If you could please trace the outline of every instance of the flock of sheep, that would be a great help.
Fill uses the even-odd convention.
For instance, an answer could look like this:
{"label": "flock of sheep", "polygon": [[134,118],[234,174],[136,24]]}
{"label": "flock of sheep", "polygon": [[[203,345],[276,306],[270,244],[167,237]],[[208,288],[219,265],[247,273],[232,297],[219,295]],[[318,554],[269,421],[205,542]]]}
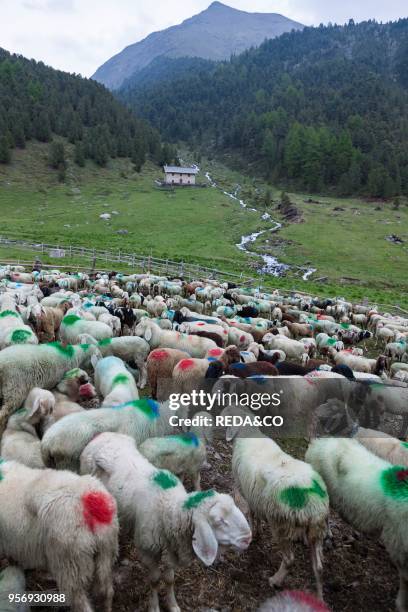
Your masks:
{"label": "flock of sheep", "polygon": [[[164,583],[165,603],[169,612],[180,612],[174,592],[174,571],[198,557],[207,567],[228,547],[245,554],[253,538],[260,537],[260,521],[269,522],[282,557],[281,565],[269,579],[271,588],[290,584],[288,573],[294,559],[294,542],[301,541],[309,548],[317,593],[285,592],[258,605],[261,612],[326,610],[322,577],[324,541],[331,536],[328,526],[329,504],[357,530],[380,536],[399,574],[400,584],[396,605],[400,612],[408,611],[408,444],[405,440],[408,424],[408,319],[338,298],[324,299],[231,286],[210,279],[191,282],[143,274],[68,274],[55,270],[31,273],[16,265],[0,268],[0,560],[11,562],[0,574],[0,610],[15,610],[7,594],[25,592],[24,570],[47,570],[75,612],[111,611],[114,594],[112,572],[119,553],[119,538],[133,543],[142,563],[147,567],[150,585],[149,612],[160,611],[159,588]],[[244,424],[227,427],[224,436],[233,443],[232,472],[236,488],[234,496],[200,488],[200,472],[208,466],[206,451],[215,431],[211,419],[184,431],[172,426],[169,392],[189,393],[205,381],[213,389],[236,389],[239,398],[247,382],[261,380],[283,396],[280,408],[265,408],[305,427],[302,431],[310,443],[304,462],[292,457],[260,429]],[[238,402],[223,408],[223,416],[242,416],[241,424],[251,412]],[[400,426],[399,438],[383,432],[389,414]],[[367,342],[380,353],[374,360],[367,357]],[[192,417],[191,407],[181,406],[177,416]],[[185,477],[194,489],[188,493],[183,483]],[[151,396],[138,393],[146,387]]]}

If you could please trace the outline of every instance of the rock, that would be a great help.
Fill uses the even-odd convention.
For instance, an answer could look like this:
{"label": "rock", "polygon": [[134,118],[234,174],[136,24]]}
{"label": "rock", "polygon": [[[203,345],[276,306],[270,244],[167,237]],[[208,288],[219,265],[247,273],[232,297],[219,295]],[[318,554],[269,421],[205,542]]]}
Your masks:
{"label": "rock", "polygon": [[386,240],[391,242],[395,244],[403,244],[405,241],[401,238],[397,236],[394,234],[391,235],[386,237]]}
{"label": "rock", "polygon": [[111,219],[111,215],[108,213],[104,213],[100,215],[99,218],[103,220],[109,220]]}
{"label": "rock", "polygon": [[116,232],[116,233],[120,235],[125,235],[129,234],[129,231],[125,229],[121,229]]}

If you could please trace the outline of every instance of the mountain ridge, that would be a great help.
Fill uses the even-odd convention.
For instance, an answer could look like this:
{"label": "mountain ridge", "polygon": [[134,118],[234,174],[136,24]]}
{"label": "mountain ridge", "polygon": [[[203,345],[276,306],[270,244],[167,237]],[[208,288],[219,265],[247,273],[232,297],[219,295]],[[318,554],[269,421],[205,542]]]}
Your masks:
{"label": "mountain ridge", "polygon": [[217,61],[224,60],[253,46],[258,46],[267,38],[273,38],[293,29],[303,29],[303,25],[276,13],[253,13],[232,8],[220,2],[213,2],[207,9],[185,20],[181,23],[160,31],[153,32],[140,41],[129,45],[98,68],[92,77],[111,89],[119,89],[125,80],[147,66],[158,56],[165,56],[173,58],[184,57],[196,57]]}

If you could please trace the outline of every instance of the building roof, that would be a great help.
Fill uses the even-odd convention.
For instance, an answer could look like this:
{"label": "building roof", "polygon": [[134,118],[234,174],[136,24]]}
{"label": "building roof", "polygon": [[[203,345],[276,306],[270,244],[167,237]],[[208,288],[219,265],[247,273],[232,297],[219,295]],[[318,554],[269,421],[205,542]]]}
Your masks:
{"label": "building roof", "polygon": [[167,166],[165,164],[164,168],[164,172],[166,173],[191,174],[197,174],[199,170],[198,169],[197,167],[187,167]]}

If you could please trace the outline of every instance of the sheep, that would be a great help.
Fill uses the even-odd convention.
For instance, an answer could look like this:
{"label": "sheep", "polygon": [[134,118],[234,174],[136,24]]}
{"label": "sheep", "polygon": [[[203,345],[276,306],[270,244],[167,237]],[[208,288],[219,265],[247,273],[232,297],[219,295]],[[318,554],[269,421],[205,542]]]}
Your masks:
{"label": "sheep", "polygon": [[91,356],[98,352],[97,348],[89,345],[63,346],[58,342],[40,345],[19,345],[6,348],[0,352],[0,395],[3,401],[2,409],[0,411],[0,435],[4,430],[8,417],[21,406],[32,388],[37,387],[51,389],[59,383],[65,373],[73,368],[90,365]]}
{"label": "sheep", "polygon": [[384,353],[387,357],[391,357],[392,361],[402,361],[403,356],[407,353],[407,348],[408,346],[406,342],[402,341],[398,342],[394,342],[388,343],[385,347]]}
{"label": "sheep", "polygon": [[[174,413],[169,407],[168,402],[160,404],[148,398],[144,398],[115,407],[94,409],[68,415],[50,427],[46,432],[41,441],[41,449],[44,462],[47,466],[59,469],[68,469],[77,470],[79,466],[79,457],[84,448],[94,436],[102,432],[108,431],[128,434],[139,444],[149,437],[160,436],[173,433],[173,428],[169,421],[170,417]],[[189,411],[186,407],[180,407],[178,414]]]}
{"label": "sheep", "polygon": [[120,336],[122,328],[121,322],[119,318],[110,314],[111,313],[107,312],[99,315],[97,319],[99,323],[100,322],[104,323],[109,326],[112,330],[115,337]]}
{"label": "sheep", "polygon": [[91,321],[85,320],[75,315],[67,315],[62,319],[59,331],[61,341],[67,344],[74,344],[78,343],[81,335],[88,334],[97,340],[112,338],[113,334],[112,328],[104,323],[97,321]]}
{"label": "sheep", "polygon": [[0,312],[0,349],[6,348],[6,347],[19,344],[38,344],[38,339],[31,328],[27,325],[25,325],[19,313],[11,309],[5,309]]}
{"label": "sheep", "polygon": [[[179,361],[175,366],[172,375],[173,386],[176,392],[183,393],[188,393],[199,387],[201,382],[205,379],[207,370],[211,361],[211,358],[200,359],[188,358]],[[236,346],[231,346],[226,348],[219,358],[219,361],[224,369],[237,362],[240,363],[240,353]]]}
{"label": "sheep", "polygon": [[303,362],[307,362],[308,355],[306,353],[304,344],[298,341],[284,337],[286,336],[274,335],[269,333],[264,336],[263,340],[263,344],[269,349],[274,349],[283,350],[289,359],[294,359],[299,360]]}
{"label": "sheep", "polygon": [[293,543],[303,538],[310,546],[313,570],[315,576],[318,598],[323,599],[323,592],[321,579],[323,542],[326,534],[329,508],[329,501],[325,485],[318,473],[305,463],[294,458],[287,454],[271,439],[262,434],[256,427],[245,424],[246,417],[253,418],[253,414],[239,407],[230,407],[223,410],[223,417],[241,417],[241,423],[227,425],[226,439],[233,442],[232,469],[235,483],[241,495],[248,505],[253,527],[260,518],[269,522],[276,535],[282,554],[282,562],[280,568],[268,581],[271,586],[281,586],[294,560]]}
{"label": "sheep", "polygon": [[331,347],[329,350],[329,356],[336,365],[343,364],[348,365],[352,370],[375,374],[383,374],[385,367],[385,357],[381,356],[376,359],[370,359],[355,355],[351,351],[347,350],[340,351],[338,352]]}
{"label": "sheep", "polygon": [[323,602],[317,599],[310,593],[298,591],[285,591],[272,598],[267,600],[258,608],[257,612],[330,612]]}
{"label": "sheep", "polygon": [[335,350],[339,351],[344,349],[344,344],[343,342],[332,337],[325,333],[318,333],[315,338],[317,347],[321,355],[327,355],[330,348],[334,348]]}
{"label": "sheep", "polygon": [[228,332],[228,344],[235,345],[241,350],[247,349],[250,344],[254,343],[254,339],[253,335],[247,332],[231,327],[229,327]]}
{"label": "sheep", "polygon": [[251,541],[251,534],[247,521],[230,496],[217,493],[212,490],[187,494],[182,484],[171,472],[156,469],[137,449],[134,440],[126,436],[105,432],[90,442],[81,456],[81,473],[96,473],[116,499],[122,527],[129,530],[142,562],[148,566],[152,591],[149,606],[151,612],[159,610],[158,588],[161,576],[160,563],[164,564],[164,578],[166,585],[166,604],[172,612],[180,611],[174,593],[174,569],[190,564],[194,554],[207,566],[212,565],[217,555],[219,545],[230,546],[242,551],[247,549]]}
{"label": "sheep", "polygon": [[108,338],[101,340],[97,343],[92,337],[87,334],[80,335],[80,342],[96,345],[103,357],[114,356],[130,364],[135,364],[139,373],[138,387],[142,389],[145,387],[147,379],[147,372],[145,362],[150,351],[149,344],[143,338],[131,336],[124,336],[112,338]]}
{"label": "sheep", "polygon": [[350,437],[356,440],[371,452],[392,464],[397,465],[402,465],[408,467],[408,444],[381,431],[361,427],[352,415],[352,411],[341,402],[335,399],[332,399],[319,407],[315,413],[316,429],[316,434],[334,435],[344,437]]}
{"label": "sheep", "polygon": [[352,407],[357,415],[361,413],[366,415],[363,425],[378,427],[385,413],[389,413],[402,416],[402,421],[400,437],[405,438],[408,426],[408,389],[404,385],[400,386],[392,386],[388,384],[373,384],[369,381],[363,382],[352,396],[354,403]]}
{"label": "sheep", "polygon": [[118,553],[118,526],[115,501],[98,479],[88,476],[79,476],[71,473],[32,469],[12,461],[3,461],[0,466],[1,479],[0,494],[0,557],[10,557],[24,569],[38,569],[48,571],[56,581],[59,592],[66,594],[73,612],[92,612],[93,608],[88,597],[88,590],[92,587],[95,594],[103,600],[103,611],[111,612],[113,595],[112,574],[112,565]]}
{"label": "sheep", "polygon": [[41,343],[51,342],[56,340],[56,335],[59,329],[62,319],[72,305],[70,302],[64,302],[54,307],[46,307],[41,304],[36,305],[28,308],[27,317],[30,323],[32,323],[39,339]]}
{"label": "sheep", "polygon": [[408,363],[396,362],[391,365],[390,369],[391,377],[393,378],[395,377],[397,372],[400,371],[408,371]]}
{"label": "sheep", "polygon": [[236,376],[239,378],[257,377],[268,376],[278,376],[278,371],[274,365],[268,362],[260,361],[250,363],[233,363],[224,369],[227,374]]}
{"label": "sheep", "polygon": [[208,350],[212,348],[216,348],[216,343],[211,340],[205,338],[201,338],[195,335],[188,335],[173,331],[161,330],[155,323],[148,319],[143,319],[135,329],[135,336],[143,337],[150,345],[151,349],[158,348],[174,348],[186,351],[192,357],[199,358],[203,358]]}
{"label": "sheep", "polygon": [[172,378],[173,371],[176,364],[183,359],[189,358],[189,354],[184,351],[180,351],[176,349],[154,349],[149,355],[147,359],[147,378],[151,391],[153,399],[164,399],[168,393],[165,392],[170,390],[161,388],[165,382],[169,383]]}
{"label": "sheep", "polygon": [[97,361],[95,368],[95,383],[97,391],[101,394],[104,399],[102,405],[103,408],[116,406],[139,399],[138,391],[132,374],[127,370],[123,361],[117,357],[109,356]]}
{"label": "sheep", "polygon": [[21,603],[10,602],[9,595],[14,594],[22,595],[25,593],[26,585],[24,572],[18,566],[8,566],[0,572],[0,608],[1,612],[30,612],[30,606],[26,603]]}
{"label": "sheep", "polygon": [[22,408],[11,416],[8,422],[7,427],[1,439],[0,454],[4,459],[17,461],[29,467],[42,469],[45,468],[41,454],[41,445],[35,427],[54,410],[55,400],[51,392],[43,389],[33,388],[29,394]]}
{"label": "sheep", "polygon": [[386,549],[399,572],[400,586],[396,604],[397,609],[401,612],[408,610],[408,543],[406,525],[408,517],[408,470],[400,466],[395,466],[371,453],[356,440],[341,438],[327,438],[313,441],[306,452],[306,459],[323,477],[329,492],[331,503],[354,528],[369,534],[380,534]]}
{"label": "sheep", "polygon": [[206,464],[206,441],[212,442],[212,417],[206,412],[197,412],[192,419],[197,424],[192,426],[188,432],[162,437],[149,438],[139,445],[138,449],[146,459],[156,467],[160,469],[167,469],[179,477],[183,483],[185,475],[189,475],[193,482],[193,486],[194,490],[201,490],[200,481],[200,471],[203,465]]}
{"label": "sheep", "polygon": [[313,337],[313,333],[314,327],[310,324],[306,324],[294,323],[288,322],[287,325],[292,337],[296,340],[307,337],[309,338]]}

